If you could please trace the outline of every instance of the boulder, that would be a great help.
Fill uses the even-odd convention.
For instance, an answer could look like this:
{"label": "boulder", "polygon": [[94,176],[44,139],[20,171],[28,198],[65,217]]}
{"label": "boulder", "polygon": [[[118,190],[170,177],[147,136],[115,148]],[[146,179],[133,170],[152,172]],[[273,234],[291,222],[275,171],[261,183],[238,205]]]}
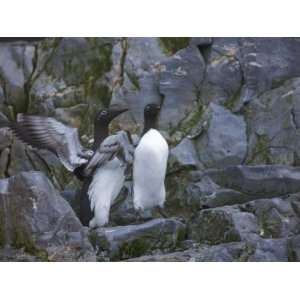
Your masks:
{"label": "boulder", "polygon": [[258,238],[250,242],[234,242],[208,246],[210,245],[202,245],[191,249],[164,254],[158,254],[148,255],[130,259],[127,261],[148,262],[156,262],[154,261],[164,262],[242,262],[247,261],[252,262],[263,262],[261,261],[274,262],[279,261],[283,262],[299,260],[295,248],[299,250],[299,245],[296,245],[296,239],[293,239],[290,244],[290,250],[288,246],[287,239],[266,239]]}
{"label": "boulder", "polygon": [[247,147],[246,124],[243,117],[235,115],[228,110],[221,106],[213,103],[211,103],[204,114],[202,121],[205,127],[204,131],[200,136],[196,138],[196,147],[200,160],[206,168],[220,168],[232,165],[241,164],[245,159],[247,152]]}
{"label": "boulder", "polygon": [[247,116],[249,143],[249,148],[246,162],[253,165],[258,164],[275,164],[298,165],[300,155],[299,148],[299,138],[300,108],[300,78],[295,78],[285,82],[278,87],[264,93],[255,99],[247,106],[245,115]]}
{"label": "boulder", "polygon": [[266,239],[274,239],[285,238],[294,235],[300,234],[300,222],[299,215],[297,209],[300,204],[299,197],[296,201],[288,198],[271,198],[269,199],[261,199],[255,200],[239,206],[241,210],[254,214],[259,224],[260,232],[260,236]]}
{"label": "boulder", "polygon": [[187,194],[188,204],[198,208],[211,208],[229,205],[232,205],[245,203],[256,198],[236,190],[228,188],[224,188],[215,183],[211,178],[203,174],[203,175],[200,181],[190,182],[187,188]]}
{"label": "boulder", "polygon": [[221,169],[208,170],[204,173],[211,178],[216,183],[222,187],[233,189],[256,198],[256,199],[268,197],[274,197],[296,193],[300,191],[300,168],[278,165],[264,165],[252,166],[240,165],[238,166],[233,166]]}
{"label": "boulder", "polygon": [[196,241],[214,245],[229,242],[237,242],[251,239],[253,235],[259,235],[259,225],[255,216],[250,213],[242,211],[237,206],[225,206],[219,208],[207,209],[201,210],[190,222],[188,227],[189,237]]}
{"label": "boulder", "polygon": [[169,165],[168,169],[170,170],[170,167],[174,172],[174,170],[184,168],[191,168],[196,169],[200,167],[200,162],[196,151],[195,146],[192,140],[187,138],[184,138],[178,145],[170,150],[169,159]]}
{"label": "boulder", "polygon": [[95,260],[95,256],[86,231],[67,202],[59,195],[45,175],[39,172],[21,172],[20,174],[6,179],[0,180],[0,243],[2,247],[7,247],[22,248],[28,253],[44,260],[57,261],[82,261]]}
{"label": "boulder", "polygon": [[121,226],[113,227],[101,228],[91,232],[91,239],[94,246],[98,251],[98,260],[122,260],[143,255],[158,249],[165,250],[175,249],[179,242],[185,238],[185,225],[176,219],[155,219],[148,222],[136,225]]}
{"label": "boulder", "polygon": [[192,47],[192,46],[181,50],[166,60],[161,62],[161,69],[159,83],[159,91],[164,96],[163,107],[160,114],[161,120],[161,125],[167,128],[177,127],[184,118],[197,107],[198,96],[202,81],[204,77],[205,63],[203,58],[197,47]]}
{"label": "boulder", "polygon": [[288,254],[287,239],[267,239],[257,238],[257,240],[253,240],[250,242],[248,244],[249,249],[252,253],[248,256],[247,261],[254,262],[274,262],[278,261],[283,262],[287,262],[288,260]]}
{"label": "boulder", "polygon": [[245,243],[241,242],[236,242],[234,243],[229,243],[217,245],[209,246],[204,245],[198,248],[164,254],[160,254],[148,255],[130,259],[127,261],[146,262],[210,262],[208,261],[214,262],[218,261],[223,262],[239,261],[243,260],[243,253],[247,251]]}

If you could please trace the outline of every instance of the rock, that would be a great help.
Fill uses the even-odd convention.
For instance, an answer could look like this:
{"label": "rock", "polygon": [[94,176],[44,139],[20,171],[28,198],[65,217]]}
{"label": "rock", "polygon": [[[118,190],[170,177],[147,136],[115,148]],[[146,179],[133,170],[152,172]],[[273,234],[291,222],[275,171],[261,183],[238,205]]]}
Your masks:
{"label": "rock", "polygon": [[242,193],[233,189],[223,188],[217,184],[208,176],[203,174],[201,180],[196,182],[192,182],[188,185],[187,189],[187,193],[188,203],[198,208],[199,209],[203,207],[211,208],[229,205],[240,204],[247,202],[256,198],[247,194]]}
{"label": "rock", "polygon": [[160,122],[161,126],[176,127],[196,106],[199,91],[204,74],[205,64],[203,59],[197,47],[189,47],[179,51],[173,56],[162,62],[161,63],[161,67],[159,86],[159,91],[164,97],[163,108],[160,115],[161,120]]}
{"label": "rock", "polygon": [[112,76],[114,78],[115,86],[112,97],[112,103],[121,102],[125,102],[129,107],[131,112],[131,116],[124,115],[120,117],[122,128],[130,123],[136,129],[135,121],[140,128],[143,120],[143,109],[146,104],[152,102],[161,103],[163,95],[164,99],[161,113],[160,124],[161,128],[170,129],[170,125],[173,127],[178,126],[181,120],[185,118],[196,106],[198,98],[198,90],[200,87],[204,72],[204,61],[199,51],[196,46],[191,46],[181,50],[170,56],[164,50],[158,38],[140,38],[138,39],[130,38],[125,41],[121,42],[114,47],[113,54],[113,59],[115,67]]}
{"label": "rock", "polygon": [[[203,102],[207,104],[211,102],[220,104],[230,109],[234,107],[236,101],[238,101],[239,96],[243,83],[243,79],[242,66],[239,57],[239,46],[236,39],[226,39],[226,41],[217,38],[210,47],[203,48],[203,46],[199,46],[200,49],[206,57],[206,71],[201,91],[201,98]],[[221,44],[224,43],[224,46]]]}
{"label": "rock", "polygon": [[16,262],[41,262],[42,260],[41,258],[31,255],[23,251],[25,250],[21,249],[16,249],[8,247],[1,249],[0,250],[0,261],[3,262],[11,262],[9,261]]}
{"label": "rock", "polygon": [[115,202],[112,206],[111,208],[109,224],[111,227],[116,226],[120,226],[134,224],[140,222],[140,216],[136,211],[133,204],[133,199],[131,195],[126,190],[126,188],[123,188],[120,193]]}
{"label": "rock", "polygon": [[207,168],[219,168],[242,163],[246,157],[247,151],[247,146],[246,125],[243,117],[234,115],[229,111],[221,106],[211,103],[208,108],[203,119],[206,129],[205,133],[202,133],[196,140],[196,146],[200,160]]}
{"label": "rock", "polygon": [[163,51],[160,46],[158,38],[124,38],[113,46],[112,55],[113,67],[111,72],[112,82],[112,104],[119,103],[124,103],[130,108],[130,114],[125,114],[119,117],[119,122],[123,128],[129,128],[131,131],[139,129],[142,125],[143,119],[143,110],[145,105],[150,102],[161,103],[161,98],[158,87],[158,78],[161,61],[167,59],[167,55]]}
{"label": "rock", "polygon": [[27,107],[27,101],[24,88],[33,70],[33,59],[35,50],[34,46],[28,44],[21,46],[12,46],[5,44],[0,46],[0,65],[1,85],[5,86],[5,98],[8,103],[13,106],[15,112],[22,112],[26,111]]}
{"label": "rock", "polygon": [[67,201],[72,208],[76,215],[79,216],[80,210],[80,205],[78,197],[78,191],[75,190],[71,188],[66,187],[61,193],[61,196]]}
{"label": "rock", "polygon": [[44,260],[59,261],[84,261],[95,260],[93,249],[87,238],[87,232],[81,224],[68,204],[58,193],[53,187],[45,175],[39,172],[23,172],[7,179],[0,180],[0,229],[0,246],[10,246],[16,248],[23,248],[28,253]]}
{"label": "rock", "polygon": [[278,87],[264,93],[252,101],[247,107],[246,112],[248,125],[249,145],[249,149],[246,162],[249,164],[275,164],[298,165],[300,155],[299,148],[299,132],[298,127],[300,120],[300,79],[296,78],[288,81]]}
{"label": "rock", "polygon": [[193,249],[182,251],[175,252],[164,254],[158,254],[143,256],[136,258],[130,259],[127,261],[148,262],[155,262],[153,261],[162,262],[206,262],[210,261],[214,262],[219,261],[224,262],[239,261],[243,260],[243,254],[247,251],[245,243],[241,242],[236,242],[234,243],[229,243],[212,246],[202,246],[197,249]]}
{"label": "rock", "polygon": [[239,42],[241,51],[241,58],[244,71],[246,74],[246,80],[249,86],[254,87],[257,95],[275,87],[288,79],[300,76],[300,68],[297,63],[299,56],[300,40],[292,38],[281,39],[275,38],[240,38]]}
{"label": "rock", "polygon": [[206,173],[214,182],[223,187],[233,189],[251,196],[255,196],[256,198],[275,197],[299,192],[300,188],[300,170],[298,167],[294,167],[274,165],[267,165],[251,166],[239,165],[217,170],[208,170]]}
{"label": "rock", "polygon": [[25,171],[29,171],[34,170],[34,168],[28,156],[27,152],[27,148],[20,140],[16,139],[14,139],[11,146],[10,153],[10,161],[8,169],[8,173],[10,177],[11,176],[18,174],[20,172]]}
{"label": "rock", "polygon": [[91,233],[91,239],[94,247],[98,249],[98,259],[101,260],[105,259],[114,260],[122,260],[143,255],[158,249],[175,249],[178,244],[185,237],[185,226],[179,221],[175,219],[155,219],[142,224],[136,225],[121,226],[115,227],[101,228],[96,230]]}
{"label": "rock", "polygon": [[[258,238],[250,242],[237,242],[214,245],[211,246],[203,245],[197,248],[164,254],[158,254],[143,256],[136,258],[130,259],[127,261],[136,261],[140,262],[153,261],[167,262],[169,261],[178,262],[176,261],[193,262],[198,261],[209,262],[213,261],[230,262],[237,261],[235,262],[248,261],[252,262],[269,261],[269,262],[276,261],[280,261],[284,262],[291,261],[296,261],[295,252],[291,252],[289,258],[287,243],[287,239],[264,239]],[[295,246],[299,248],[299,245]]]}
{"label": "rock", "polygon": [[195,147],[193,143],[190,139],[186,138],[184,138],[178,145],[170,150],[169,159],[169,164],[172,169],[183,168],[196,168],[200,167],[200,163],[198,157]]}
{"label": "rock", "polygon": [[230,242],[236,242],[251,239],[252,236],[259,234],[259,225],[256,218],[253,214],[239,210],[239,208],[234,206],[224,206],[224,207],[209,209],[205,209],[201,211],[190,221],[189,228],[189,237],[199,242],[204,242],[208,244],[216,244]]}
{"label": "rock", "polygon": [[261,239],[261,238],[251,242],[249,244],[250,250],[252,246],[253,252],[253,253],[249,255],[248,259],[247,260],[251,262],[261,262],[274,261],[272,262],[279,261],[284,262],[288,261],[288,255],[287,240],[285,239]]}
{"label": "rock", "polygon": [[0,131],[0,151],[1,151],[6,148],[10,146],[12,142],[12,136],[11,132],[6,129],[8,128],[1,128]]}
{"label": "rock", "polygon": [[213,42],[213,38],[209,37],[192,37],[190,41],[190,45],[203,46],[210,46]]}
{"label": "rock", "polygon": [[289,260],[290,261],[295,261],[299,262],[300,260],[300,235],[296,235],[298,236],[291,237],[288,241]]}
{"label": "rock", "polygon": [[260,236],[264,238],[269,238],[276,239],[288,237],[288,236],[300,234],[300,224],[299,213],[298,215],[294,208],[296,204],[300,205],[299,197],[297,203],[293,203],[291,199],[272,198],[270,199],[261,199],[255,200],[239,206],[242,211],[246,211],[252,213],[256,216],[260,229]]}

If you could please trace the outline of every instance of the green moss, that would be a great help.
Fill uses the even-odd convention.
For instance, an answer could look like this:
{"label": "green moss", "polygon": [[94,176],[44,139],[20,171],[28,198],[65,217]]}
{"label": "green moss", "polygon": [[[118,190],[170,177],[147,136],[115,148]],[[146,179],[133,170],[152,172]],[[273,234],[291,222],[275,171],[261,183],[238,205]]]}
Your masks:
{"label": "green moss", "polygon": [[96,75],[97,78],[101,77],[102,75],[110,70],[112,66],[112,61],[111,57],[112,49],[112,45],[106,44],[98,47],[94,56],[93,54],[89,60],[89,63],[91,67],[91,69],[87,74],[87,76]]}
{"label": "green moss", "polygon": [[267,164],[271,163],[270,158],[270,140],[268,136],[264,134],[262,135],[257,135],[257,141],[251,157],[247,162],[248,163],[256,162],[257,157],[259,157],[259,163],[267,163]]}
{"label": "green moss", "polygon": [[136,90],[140,90],[140,88],[138,76],[134,73],[133,73],[126,71],[126,73],[128,77],[135,89]]}
{"label": "green moss", "polygon": [[167,55],[172,55],[174,54],[181,49],[185,48],[189,45],[190,41],[190,38],[188,37],[160,37],[159,40],[159,42],[162,48]]}
{"label": "green moss", "polygon": [[203,112],[203,107],[201,106],[199,107],[198,107],[189,114],[187,118],[185,118],[181,124],[181,130],[185,133],[189,132],[192,128],[198,124],[201,119]]}
{"label": "green moss", "polygon": [[176,246],[179,246],[181,242],[187,238],[187,231],[185,227],[181,227],[183,228],[179,228],[176,233],[176,239],[175,237]]}
{"label": "green moss", "polygon": [[225,102],[224,107],[227,108],[227,109],[232,111],[240,99],[242,89],[242,85],[237,92],[230,98]]}
{"label": "green moss", "polygon": [[125,259],[133,257],[136,257],[144,255],[149,248],[150,247],[149,242],[145,241],[145,239],[141,238],[131,241],[127,242],[124,243],[120,249],[120,257],[121,259]]}
{"label": "green moss", "polygon": [[[171,136],[175,134],[176,132],[180,131],[182,137],[186,136],[191,133],[194,128],[196,128],[200,121],[202,117],[204,109],[204,106],[200,105],[197,105],[185,118],[181,120],[178,126],[178,127],[173,128],[170,131]],[[177,143],[173,144],[171,145],[174,146],[177,144]]]}

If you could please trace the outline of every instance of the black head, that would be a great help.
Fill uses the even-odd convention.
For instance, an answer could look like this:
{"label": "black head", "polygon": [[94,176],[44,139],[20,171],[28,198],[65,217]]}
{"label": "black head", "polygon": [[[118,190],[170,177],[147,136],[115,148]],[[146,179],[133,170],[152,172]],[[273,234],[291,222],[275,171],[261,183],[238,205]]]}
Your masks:
{"label": "black head", "polygon": [[153,103],[149,103],[151,104],[147,104],[144,109],[144,117],[147,118],[156,118],[158,115],[160,111],[160,107],[161,108],[159,104]]}
{"label": "black head", "polygon": [[97,114],[96,117],[96,123],[108,125],[111,121],[119,115],[128,110],[128,108],[123,108],[111,107],[109,108],[100,110]]}
{"label": "black head", "polygon": [[149,103],[151,104],[147,104],[144,109],[144,129],[142,135],[146,133],[148,130],[152,128],[155,129],[157,128],[158,116],[161,108],[159,104],[153,103]]}
{"label": "black head", "polygon": [[112,107],[109,108],[100,110],[97,114],[95,119],[94,128],[94,141],[93,150],[97,149],[98,147],[102,142],[109,134],[109,125],[112,120],[122,113],[128,110],[128,108]]}

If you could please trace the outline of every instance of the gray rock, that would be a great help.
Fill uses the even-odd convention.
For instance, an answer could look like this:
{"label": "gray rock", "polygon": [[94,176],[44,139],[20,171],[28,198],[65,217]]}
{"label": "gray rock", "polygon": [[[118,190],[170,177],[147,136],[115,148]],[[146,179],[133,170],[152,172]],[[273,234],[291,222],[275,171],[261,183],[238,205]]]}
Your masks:
{"label": "gray rock", "polygon": [[212,44],[213,42],[213,38],[209,37],[192,37],[190,41],[190,45],[201,46],[208,46]]}
{"label": "gray rock", "polygon": [[219,168],[242,163],[246,157],[247,149],[246,124],[243,117],[234,115],[229,111],[221,106],[211,103],[208,108],[203,118],[203,122],[206,129],[196,140],[196,145],[200,160],[207,168]]}
{"label": "gray rock", "polygon": [[243,254],[247,251],[245,243],[241,242],[237,242],[235,243],[229,243],[211,246],[202,246],[197,249],[193,249],[182,251],[175,252],[164,254],[158,254],[143,256],[136,258],[130,259],[127,261],[148,262],[155,262],[153,261],[162,262],[214,262],[218,261],[223,262],[239,261],[243,260]]}
{"label": "gray rock", "polygon": [[266,92],[255,99],[250,103],[246,110],[249,140],[249,148],[247,158],[247,164],[275,164],[298,165],[300,155],[299,148],[299,131],[298,126],[300,118],[299,112],[300,102],[300,78],[295,78],[284,83],[279,87]]}
{"label": "gray rock", "polygon": [[135,130],[142,126],[143,118],[143,110],[145,105],[151,102],[158,103],[162,102],[158,87],[158,77],[161,65],[161,61],[167,59],[167,55],[163,51],[160,46],[158,38],[125,38],[114,45],[112,53],[113,68],[111,72],[112,82],[112,104],[121,103],[125,103],[130,109],[130,113],[122,115],[119,119],[122,127],[129,128]]}
{"label": "gray rock", "polygon": [[142,224],[104,228],[101,228],[91,232],[91,239],[94,245],[94,247],[98,249],[98,259],[101,260],[105,259],[114,260],[122,260],[143,255],[157,249],[174,249],[185,236],[185,226],[179,221],[175,219],[155,219]]}
{"label": "gray rock", "polygon": [[0,249],[0,261],[3,262],[39,262],[43,261],[40,257],[34,256],[29,254],[24,251],[24,249],[17,249],[9,247],[5,247],[5,248]]}
{"label": "gray rock", "polygon": [[24,248],[25,251],[44,260],[59,261],[82,261],[95,260],[94,252],[91,245],[88,240],[86,231],[77,218],[69,205],[58,193],[53,187],[47,178],[40,172],[23,172],[18,175],[6,179],[0,180],[0,223],[0,242],[1,246],[11,246],[15,248]]}
{"label": "gray rock", "polygon": [[[244,261],[257,262],[266,261],[270,262],[279,261],[285,262],[288,261],[297,261],[296,252],[288,252],[290,251],[294,251],[294,247],[288,250],[287,239],[267,239],[257,238],[249,242],[237,242],[214,245],[210,246],[204,245],[197,248],[165,254],[158,254],[143,256],[131,259],[128,261],[137,261],[141,262],[154,261],[159,261],[166,262],[170,261],[177,262],[181,261],[190,262],[200,261],[207,262],[215,261],[227,262],[237,261],[239,262]],[[295,246],[298,252],[299,246],[294,238],[292,243],[290,245],[291,247]]]}
{"label": "gray rock", "polygon": [[190,221],[189,228],[189,236],[193,239],[200,242],[204,242],[208,244],[217,244],[229,242],[234,242],[251,239],[253,235],[259,234],[259,225],[256,218],[253,214],[239,210],[238,207],[229,206],[225,206],[220,208],[208,209],[203,210]]}
{"label": "gray rock", "polygon": [[290,261],[295,261],[299,262],[300,260],[300,235],[296,235],[298,236],[291,237],[288,241],[289,262]]}
{"label": "gray rock", "polygon": [[181,168],[195,168],[200,167],[200,163],[198,157],[194,144],[191,139],[185,138],[178,144],[178,145],[170,150],[169,156],[169,160],[170,168],[174,169]]}
{"label": "gray rock", "polygon": [[163,108],[160,115],[161,119],[161,125],[174,127],[178,126],[180,121],[189,113],[196,108],[196,104],[198,100],[198,95],[204,74],[205,64],[203,59],[197,47],[189,47],[179,51],[173,56],[162,62],[160,75],[159,88],[160,93],[164,95]]}
{"label": "gray rock", "polygon": [[212,179],[205,175],[203,175],[200,181],[190,183],[187,188],[187,192],[189,203],[196,205],[199,208],[203,207],[210,208],[218,207],[228,205],[241,204],[249,201],[254,199],[255,197],[240,192],[233,189],[223,188],[214,182]]}
{"label": "gray rock", "polygon": [[0,45],[0,72],[2,85],[5,86],[5,99],[9,104],[13,106],[15,112],[22,112],[26,111],[27,107],[27,103],[24,87],[27,82],[30,78],[33,68],[34,47],[31,45],[15,46],[5,45]]}
{"label": "gray rock", "polygon": [[[239,96],[243,83],[243,77],[241,61],[240,62],[239,55],[240,50],[237,39],[220,39],[216,38],[209,49],[205,48],[201,51],[207,51],[202,54],[206,54],[206,69],[205,78],[201,90],[201,100],[206,104],[211,102],[218,103],[232,109],[237,101],[239,100]],[[200,45],[200,51],[203,49]]]}
{"label": "gray rock", "polygon": [[249,255],[248,259],[247,260],[251,262],[267,262],[267,261],[271,262],[280,261],[284,262],[288,261],[288,256],[287,239],[263,239],[259,238],[255,241],[251,241],[249,244],[249,249],[253,248],[253,253]]}
{"label": "gray rock", "polygon": [[239,206],[242,211],[246,211],[252,213],[256,216],[260,229],[260,236],[264,238],[271,238],[273,239],[284,238],[292,235],[296,235],[300,233],[300,220],[296,210],[294,209],[296,204],[300,204],[299,198],[296,203],[291,199],[272,198],[270,199],[263,199],[255,200]]}
{"label": "gray rock", "polygon": [[256,94],[262,93],[277,86],[286,80],[300,75],[300,66],[296,63],[299,58],[300,39],[296,38],[287,38],[283,39],[273,38],[241,38],[239,41],[241,52],[241,58],[244,71],[246,75],[245,78],[249,86],[256,89]]}
{"label": "gray rock", "polygon": [[214,182],[223,187],[233,189],[251,196],[251,197],[255,196],[257,198],[273,197],[296,193],[300,191],[300,170],[298,167],[294,167],[274,165],[267,165],[251,166],[239,165],[217,170],[208,170],[206,173]]}
{"label": "gray rock", "polygon": [[12,142],[12,136],[11,132],[9,132],[6,128],[2,128],[1,130],[0,128],[0,151],[1,151],[6,148],[10,146]]}

